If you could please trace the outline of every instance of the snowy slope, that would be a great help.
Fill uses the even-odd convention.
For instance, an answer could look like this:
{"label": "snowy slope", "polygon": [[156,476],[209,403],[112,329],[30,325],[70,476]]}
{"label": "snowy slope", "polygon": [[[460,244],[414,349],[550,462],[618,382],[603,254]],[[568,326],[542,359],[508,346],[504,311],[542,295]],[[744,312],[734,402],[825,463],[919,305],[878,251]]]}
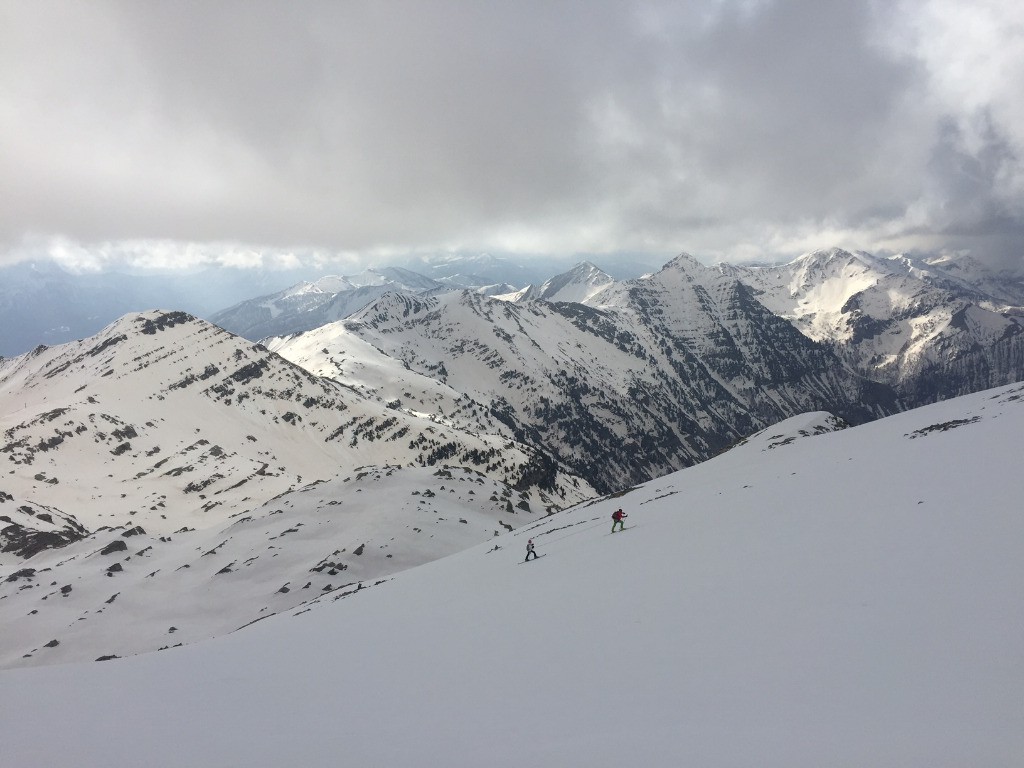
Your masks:
{"label": "snowy slope", "polygon": [[[0,570],[41,575],[0,581],[0,665],[93,659],[101,655],[123,655],[211,637],[310,599],[310,594],[380,577],[458,550],[593,495],[590,485],[566,474],[552,460],[474,421],[472,433],[425,413],[401,409],[296,367],[273,353],[186,314],[154,311],[122,318],[95,337],[0,362]],[[439,473],[452,479],[441,500],[434,491]],[[61,644],[40,658],[35,652],[54,639]],[[123,625],[125,611],[134,618],[131,633]],[[369,482],[384,473],[388,483]]]}
{"label": "snowy slope", "polygon": [[[812,414],[775,427],[716,459],[597,502],[568,510],[516,532],[499,550],[483,545],[405,573],[372,588],[337,595],[214,641],[127,660],[0,672],[0,763],[13,766],[439,765],[452,766],[756,766],[795,768],[824,766],[1017,766],[1024,751],[1024,569],[1018,475],[1024,414],[1024,386],[952,400],[847,430],[811,436],[828,418]],[[609,513],[624,506],[634,528],[609,536]],[[521,564],[526,537],[534,537],[543,558]]]}
{"label": "snowy slope", "polygon": [[[0,569],[0,625],[4,628],[0,654],[0,667],[28,666],[119,657],[212,638],[325,595],[368,586],[395,573],[504,535],[544,514],[534,497],[464,467],[420,468],[366,467],[349,476],[313,484],[284,494],[227,521],[205,528],[183,527],[172,534],[156,535],[132,524],[98,530],[63,548],[44,550],[32,558]],[[7,504],[0,503],[0,514],[9,512]]]}
{"label": "snowy slope", "polygon": [[[393,410],[398,410],[441,424],[448,424],[462,429],[512,437],[513,431],[490,412],[489,403],[477,400],[430,375],[437,367],[424,373],[411,368],[402,358],[389,356],[361,334],[362,326],[354,321],[330,324],[295,336],[265,339],[266,347],[317,375],[334,380],[366,397],[375,399]],[[450,299],[436,298],[430,301],[443,302]],[[389,302],[401,301],[390,296]]]}

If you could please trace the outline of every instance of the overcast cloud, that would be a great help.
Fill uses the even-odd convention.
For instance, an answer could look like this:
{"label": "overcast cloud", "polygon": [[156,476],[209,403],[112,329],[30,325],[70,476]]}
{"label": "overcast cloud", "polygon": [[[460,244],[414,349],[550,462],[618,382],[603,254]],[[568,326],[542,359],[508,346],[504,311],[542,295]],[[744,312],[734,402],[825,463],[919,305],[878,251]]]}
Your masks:
{"label": "overcast cloud", "polygon": [[42,249],[63,254],[69,263],[118,257],[152,264],[194,263],[210,257],[257,262],[267,254],[284,263],[300,254],[345,254],[353,262],[407,251],[456,250],[535,254],[693,253],[706,260],[786,257],[832,244],[874,251],[969,249],[978,257],[1019,261],[1024,249],[1024,5],[1017,0],[862,2],[855,0],[707,0],[703,2],[231,2],[63,2],[0,0],[0,261]]}

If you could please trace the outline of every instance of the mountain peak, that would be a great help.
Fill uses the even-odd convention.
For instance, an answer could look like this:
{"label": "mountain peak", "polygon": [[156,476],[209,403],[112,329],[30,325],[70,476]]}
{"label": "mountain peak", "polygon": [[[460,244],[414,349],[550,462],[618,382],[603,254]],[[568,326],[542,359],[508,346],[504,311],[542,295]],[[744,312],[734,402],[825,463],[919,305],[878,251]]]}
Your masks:
{"label": "mountain peak", "polygon": [[545,282],[535,296],[530,297],[553,302],[565,302],[584,303],[614,283],[614,279],[589,261],[579,263],[567,272],[552,278]]}
{"label": "mountain peak", "polygon": [[702,272],[709,268],[691,254],[684,252],[678,255],[664,265],[661,271],[671,270],[686,271],[697,271]]}
{"label": "mountain peak", "polygon": [[870,282],[892,274],[905,272],[903,268],[892,260],[879,258],[862,251],[850,251],[837,247],[821,249],[802,254],[785,267],[799,277],[800,282],[805,286],[831,279],[846,279],[863,276]]}
{"label": "mountain peak", "polygon": [[818,249],[803,254],[794,259],[792,263],[801,265],[812,264],[822,265],[839,261],[846,261],[857,259],[857,254],[840,247],[832,247],[825,249]]}
{"label": "mountain peak", "polygon": [[587,275],[598,273],[604,274],[603,271],[591,262],[585,260],[575,265],[569,272],[570,274]]}

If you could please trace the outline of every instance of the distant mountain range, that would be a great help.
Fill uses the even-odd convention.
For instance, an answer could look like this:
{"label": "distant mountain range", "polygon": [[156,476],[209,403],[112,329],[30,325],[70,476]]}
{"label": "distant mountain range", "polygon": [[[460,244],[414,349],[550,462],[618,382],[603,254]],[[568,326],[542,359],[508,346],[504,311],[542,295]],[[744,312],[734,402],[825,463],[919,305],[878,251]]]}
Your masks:
{"label": "distant mountain range", "polygon": [[[268,347],[307,370],[347,384],[396,407],[437,412],[470,430],[482,412],[506,425],[518,441],[550,454],[604,493],[708,458],[749,433],[798,412],[829,409],[856,424],[900,409],[893,392],[846,369],[835,355],[756,302],[744,284],[683,255],[652,276],[620,283],[602,278],[588,265],[542,289],[549,295],[585,296],[587,303],[535,300],[524,294],[512,303],[465,291],[424,297],[390,293],[348,319],[295,336],[265,340]],[[446,394],[432,403],[408,402],[405,372],[435,381]]]}
{"label": "distant mountain range", "polygon": [[990,275],[970,261],[921,261],[903,257],[886,258],[836,249],[813,252],[783,266],[752,268],[721,265],[721,272],[741,280],[768,309],[793,323],[807,337],[829,345],[837,355],[869,379],[892,385],[910,407],[1024,379],[1024,335],[1021,323],[1024,301],[1024,280],[1009,274]]}
{"label": "distant mountain range", "polygon": [[271,336],[297,333],[348,317],[388,292],[399,292],[412,294],[448,290],[451,286],[398,267],[378,270],[369,269],[355,276],[327,276],[312,282],[301,282],[275,294],[247,300],[212,315],[210,321],[231,332],[255,340]]}
{"label": "distant mountain range", "polygon": [[[906,408],[1019,380],[1024,374],[1024,270],[993,272],[969,257],[922,259],[902,255],[884,258],[865,253],[832,249],[809,253],[788,264],[756,267],[719,264],[714,269],[750,288],[754,299],[812,340],[825,345],[847,365],[867,379],[893,387]],[[297,286],[281,294],[248,301],[212,317],[213,321],[252,340],[307,331],[356,314],[389,291],[409,296],[437,295],[451,288],[452,282],[431,281],[397,269],[360,276],[349,285],[334,277],[326,290],[319,285]],[[599,308],[602,293],[618,282],[590,262],[582,262],[569,271],[513,291],[506,286],[463,281],[462,287],[513,302],[574,303]],[[259,316],[260,322],[244,322]]]}
{"label": "distant mountain range", "polygon": [[[549,277],[550,260],[530,267],[505,258],[488,255],[443,254],[432,257],[413,257],[380,270],[381,280],[354,278],[328,278],[307,268],[280,270],[222,267],[196,273],[124,274],[113,272],[71,273],[52,261],[31,261],[0,268],[0,356],[17,356],[41,344],[53,345],[91,336],[126,313],[166,307],[209,318],[221,312],[228,329],[241,332],[252,326],[254,338],[297,330],[280,328],[260,331],[262,306],[302,291],[315,292],[307,287],[313,283],[321,294],[328,295],[355,288],[364,288],[372,300],[383,281],[399,283],[398,275],[405,274],[409,288],[432,286],[475,289],[495,293],[506,293],[531,282],[539,282]],[[286,315],[296,309],[298,302],[282,302]],[[340,300],[334,313],[346,310]],[[349,287],[336,281],[355,280]],[[372,276],[375,271],[369,270],[361,277]],[[361,308],[354,302],[351,312]]]}

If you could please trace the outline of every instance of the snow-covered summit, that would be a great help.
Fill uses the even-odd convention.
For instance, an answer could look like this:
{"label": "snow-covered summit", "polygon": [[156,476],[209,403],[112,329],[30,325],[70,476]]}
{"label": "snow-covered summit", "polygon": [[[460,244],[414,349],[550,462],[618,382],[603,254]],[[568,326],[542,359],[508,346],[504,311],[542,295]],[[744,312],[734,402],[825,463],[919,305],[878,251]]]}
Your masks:
{"label": "snow-covered summit", "polygon": [[387,267],[367,269],[357,274],[344,276],[334,275],[325,276],[313,282],[303,281],[277,293],[248,300],[214,314],[211,321],[227,330],[252,340],[301,332],[347,317],[386,293],[391,291],[415,294],[446,288],[444,284],[406,269]]}
{"label": "snow-covered summit", "polygon": [[520,302],[541,300],[551,302],[567,302],[586,303],[594,296],[615,282],[613,278],[590,262],[581,262],[568,271],[550,278],[540,285],[529,285],[522,289],[495,294],[494,297],[505,301]]}
{"label": "snow-covered summit", "polygon": [[538,298],[548,301],[562,301],[584,303],[590,298],[614,282],[612,278],[593,264],[589,262],[582,262],[569,271],[548,280],[540,288]]}
{"label": "snow-covered summit", "polygon": [[992,310],[997,302],[940,275],[926,264],[904,257],[886,258],[835,248],[805,254],[787,264],[765,267],[720,267],[720,273],[735,277],[750,287],[757,300],[778,316],[783,317],[810,338],[828,344],[866,377],[895,386],[910,406],[1024,378],[1024,329],[1014,317]]}
{"label": "snow-covered summit", "polygon": [[958,253],[925,258],[916,258],[904,255],[900,256],[909,266],[935,285],[965,292],[975,297],[985,308],[999,310],[1024,308],[1024,257],[1019,258],[1015,265],[995,269],[968,254]]}

